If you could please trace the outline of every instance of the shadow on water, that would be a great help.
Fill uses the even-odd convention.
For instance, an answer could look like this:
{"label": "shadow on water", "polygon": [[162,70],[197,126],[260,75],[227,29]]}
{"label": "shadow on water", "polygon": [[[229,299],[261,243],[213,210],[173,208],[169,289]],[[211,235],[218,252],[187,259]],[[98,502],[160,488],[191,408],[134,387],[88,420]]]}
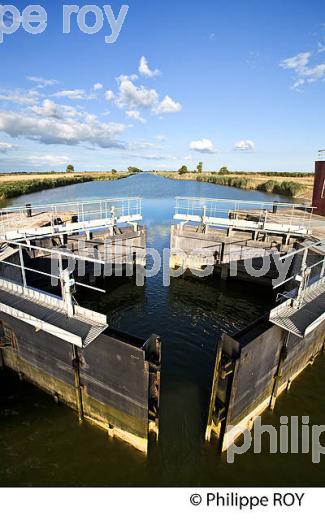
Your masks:
{"label": "shadow on water", "polygon": [[[215,350],[218,338],[222,332],[232,333],[245,326],[267,310],[271,304],[273,296],[261,288],[231,280],[226,283],[215,277],[200,279],[190,276],[172,280],[169,287],[164,286],[162,270],[156,275],[147,279],[144,287],[136,287],[133,278],[106,279],[105,283],[106,295],[78,290],[77,297],[78,302],[106,314],[111,326],[144,338],[156,333],[162,336],[162,362],[160,438],[147,459],[127,445],[113,439],[108,439],[105,433],[85,423],[80,427],[73,411],[63,406],[57,406],[49,396],[8,372],[0,373],[0,485],[35,486],[197,486],[201,485],[212,486],[323,485],[324,464],[312,465],[310,455],[269,455],[265,441],[261,455],[250,451],[236,459],[234,464],[228,464],[224,456],[218,457],[216,446],[205,444],[203,440]],[[175,195],[181,195],[272,200],[273,196],[256,192],[250,193],[231,188],[185,181],[174,181],[144,174],[115,182],[94,182],[87,185],[71,186],[22,197],[10,203],[15,204],[121,196],[143,195],[143,222],[148,228],[147,246],[155,248],[161,252],[168,247]],[[324,369],[325,359],[321,357],[298,378],[289,393],[279,399],[274,413],[264,414],[264,421],[277,427],[281,415],[309,415],[313,424],[324,423],[322,397],[325,391]]]}

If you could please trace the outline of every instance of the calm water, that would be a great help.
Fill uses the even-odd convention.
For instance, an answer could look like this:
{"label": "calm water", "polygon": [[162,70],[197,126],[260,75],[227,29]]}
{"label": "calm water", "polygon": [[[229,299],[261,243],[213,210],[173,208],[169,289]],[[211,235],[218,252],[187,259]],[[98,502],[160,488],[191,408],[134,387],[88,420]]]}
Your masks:
{"label": "calm water", "polygon": [[[105,433],[87,424],[80,427],[73,411],[63,406],[57,406],[50,397],[26,383],[22,383],[14,376],[0,376],[0,485],[39,486],[90,486],[213,485],[217,486],[256,485],[324,485],[325,464],[312,465],[309,455],[270,455],[266,452],[259,455],[250,452],[237,458],[234,464],[227,464],[225,457],[218,457],[215,446],[207,445],[202,441],[207,410],[211,372],[217,339],[221,331],[233,332],[246,325],[271,305],[271,295],[257,287],[235,282],[222,282],[218,279],[201,280],[188,277],[174,280],[169,288],[163,287],[161,272],[155,277],[148,279],[144,288],[137,288],[131,280],[107,281],[107,294],[98,300],[98,293],[76,295],[80,303],[85,303],[107,314],[111,325],[142,337],[147,337],[154,332],[163,336],[160,443],[152,449],[148,459],[119,441],[108,439]],[[105,197],[143,196],[144,223],[148,228],[147,246],[161,250],[168,246],[175,196],[197,196],[252,200],[273,200],[274,196],[190,181],[174,181],[146,174],[142,174],[115,182],[95,182],[61,188],[17,198],[10,204],[41,203]],[[264,414],[264,422],[277,426],[281,415],[309,415],[313,424],[324,424],[323,397],[325,390],[324,372],[325,358],[319,358],[313,368],[308,368],[293,385],[290,393],[280,398],[275,412]]]}

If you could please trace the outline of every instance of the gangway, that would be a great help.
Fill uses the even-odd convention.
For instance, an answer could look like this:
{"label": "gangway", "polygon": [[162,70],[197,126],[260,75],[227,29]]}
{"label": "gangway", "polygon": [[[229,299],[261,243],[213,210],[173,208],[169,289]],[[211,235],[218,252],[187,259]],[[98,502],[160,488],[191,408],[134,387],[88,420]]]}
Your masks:
{"label": "gangway", "polygon": [[321,323],[325,320],[325,256],[323,252],[322,259],[308,266],[308,253],[318,251],[320,254],[325,245],[325,240],[315,244],[309,243],[304,247],[288,254],[281,259],[285,260],[291,257],[301,256],[301,265],[299,269],[294,269],[294,273],[274,286],[275,289],[286,284],[291,281],[298,282],[298,288],[290,291],[280,296],[284,301],[270,312],[269,321],[288,332],[302,338],[308,335]]}

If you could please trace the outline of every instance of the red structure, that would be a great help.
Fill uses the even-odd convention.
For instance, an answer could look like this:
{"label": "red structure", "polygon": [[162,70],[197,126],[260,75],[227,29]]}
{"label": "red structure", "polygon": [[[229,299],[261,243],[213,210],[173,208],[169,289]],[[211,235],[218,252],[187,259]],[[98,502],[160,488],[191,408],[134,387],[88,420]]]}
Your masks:
{"label": "red structure", "polygon": [[314,210],[315,213],[320,215],[325,216],[325,151],[321,150],[320,153],[320,159],[315,162],[315,176],[313,196],[313,204],[317,209]]}

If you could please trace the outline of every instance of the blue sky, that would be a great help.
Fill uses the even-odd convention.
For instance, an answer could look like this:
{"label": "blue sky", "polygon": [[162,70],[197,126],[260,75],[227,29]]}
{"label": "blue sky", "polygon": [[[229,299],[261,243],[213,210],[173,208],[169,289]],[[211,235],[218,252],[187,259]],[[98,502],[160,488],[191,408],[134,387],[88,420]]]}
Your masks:
{"label": "blue sky", "polygon": [[[202,160],[206,169],[216,170],[225,165],[231,169],[312,171],[317,150],[325,147],[324,121],[325,53],[325,0],[275,0],[271,1],[251,0],[160,0],[125,0],[129,9],[117,41],[111,45],[104,42],[111,31],[106,17],[101,31],[92,35],[84,34],[78,27],[75,14],[71,18],[71,34],[62,34],[63,4],[69,4],[65,1],[40,2],[47,12],[47,28],[42,34],[30,35],[22,28],[10,35],[5,35],[0,47],[0,171],[63,170],[70,161],[80,170],[126,169],[130,164],[146,169],[178,169],[183,163],[193,168]],[[110,3],[117,18],[122,2],[103,0],[95,4],[100,7]],[[13,0],[13,4],[22,12],[29,2]],[[78,1],[80,8],[94,2]],[[90,26],[95,19],[90,15],[87,20]],[[5,24],[13,22],[8,16]]]}

